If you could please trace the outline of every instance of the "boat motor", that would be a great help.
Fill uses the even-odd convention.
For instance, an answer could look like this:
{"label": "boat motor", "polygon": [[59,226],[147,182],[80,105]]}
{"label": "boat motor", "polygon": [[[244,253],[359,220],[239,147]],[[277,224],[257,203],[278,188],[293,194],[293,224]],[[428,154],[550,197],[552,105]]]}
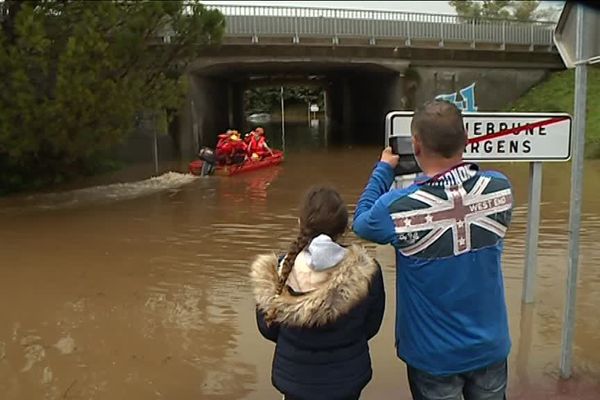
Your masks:
{"label": "boat motor", "polygon": [[207,147],[200,148],[198,155],[199,159],[203,161],[201,173],[201,177],[202,176],[212,175],[214,171],[216,164],[216,159],[215,152],[211,149]]}
{"label": "boat motor", "polygon": [[396,177],[397,176],[416,174],[422,171],[415,158],[412,145],[412,138],[409,134],[408,136],[393,136],[389,137],[389,145],[392,149],[392,153],[399,155],[399,161],[394,171]]}

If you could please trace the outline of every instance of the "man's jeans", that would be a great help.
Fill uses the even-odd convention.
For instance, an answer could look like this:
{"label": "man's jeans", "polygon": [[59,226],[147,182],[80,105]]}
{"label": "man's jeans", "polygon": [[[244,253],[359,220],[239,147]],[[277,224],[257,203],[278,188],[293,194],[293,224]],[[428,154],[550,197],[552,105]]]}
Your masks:
{"label": "man's jeans", "polygon": [[507,399],[505,395],[507,384],[507,360],[494,364],[478,370],[457,374],[445,376],[434,376],[420,370],[407,366],[409,384],[414,400],[465,400],[502,400]]}

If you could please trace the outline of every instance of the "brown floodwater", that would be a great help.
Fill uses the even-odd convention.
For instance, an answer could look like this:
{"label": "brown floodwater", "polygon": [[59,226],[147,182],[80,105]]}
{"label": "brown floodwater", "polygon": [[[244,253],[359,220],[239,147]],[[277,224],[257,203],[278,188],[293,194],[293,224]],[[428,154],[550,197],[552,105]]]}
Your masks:
{"label": "brown floodwater", "polygon": [[[256,330],[248,272],[249,261],[258,253],[283,250],[295,235],[298,198],[306,188],[315,183],[333,183],[353,209],[378,154],[376,147],[291,153],[282,167],[234,177],[197,178],[177,173],[167,173],[151,180],[0,199],[0,399],[34,399],[249,399],[280,399],[270,383],[270,368],[273,345],[262,339]],[[577,305],[574,358],[574,378],[567,382],[557,379],[566,276],[567,232],[570,164],[545,164],[536,304],[524,308],[521,302],[527,208],[528,170],[525,164],[494,165],[511,177],[516,195],[515,217],[505,244],[504,269],[513,345],[510,361],[510,392],[517,399],[600,399],[600,161],[587,161],[581,237],[581,263]],[[390,248],[366,244],[383,265],[388,298],[384,326],[371,344],[375,377],[364,392],[364,399],[408,398],[404,366],[395,356],[393,330],[395,309],[393,253]],[[347,241],[357,240],[349,234]]]}

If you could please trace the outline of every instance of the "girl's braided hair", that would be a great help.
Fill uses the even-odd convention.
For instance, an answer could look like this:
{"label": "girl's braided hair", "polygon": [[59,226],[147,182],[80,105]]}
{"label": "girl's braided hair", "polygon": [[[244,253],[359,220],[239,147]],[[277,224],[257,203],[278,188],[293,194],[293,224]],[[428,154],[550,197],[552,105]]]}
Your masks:
{"label": "girl's braided hair", "polygon": [[[280,295],[283,291],[298,254],[308,246],[312,239],[322,234],[330,236],[334,241],[344,234],[347,228],[348,222],[348,213],[347,208],[339,193],[334,188],[327,186],[314,186],[305,195],[300,207],[299,223],[300,227],[298,236],[289,248],[280,271],[276,290],[276,294]],[[272,310],[266,317],[267,322],[272,322],[275,317],[275,310]]]}

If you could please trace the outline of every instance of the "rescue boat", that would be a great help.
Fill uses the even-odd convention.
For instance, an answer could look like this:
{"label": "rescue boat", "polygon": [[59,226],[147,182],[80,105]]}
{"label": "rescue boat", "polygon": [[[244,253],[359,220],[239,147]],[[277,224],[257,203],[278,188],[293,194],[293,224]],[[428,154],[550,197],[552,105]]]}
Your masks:
{"label": "rescue boat", "polygon": [[201,151],[199,155],[200,159],[192,161],[189,165],[188,169],[191,174],[198,175],[210,175],[231,176],[243,173],[271,167],[273,167],[282,163],[284,158],[283,152],[278,150],[273,150],[273,154],[266,157],[260,160],[246,160],[240,164],[224,165],[215,164],[210,162],[211,156]]}

